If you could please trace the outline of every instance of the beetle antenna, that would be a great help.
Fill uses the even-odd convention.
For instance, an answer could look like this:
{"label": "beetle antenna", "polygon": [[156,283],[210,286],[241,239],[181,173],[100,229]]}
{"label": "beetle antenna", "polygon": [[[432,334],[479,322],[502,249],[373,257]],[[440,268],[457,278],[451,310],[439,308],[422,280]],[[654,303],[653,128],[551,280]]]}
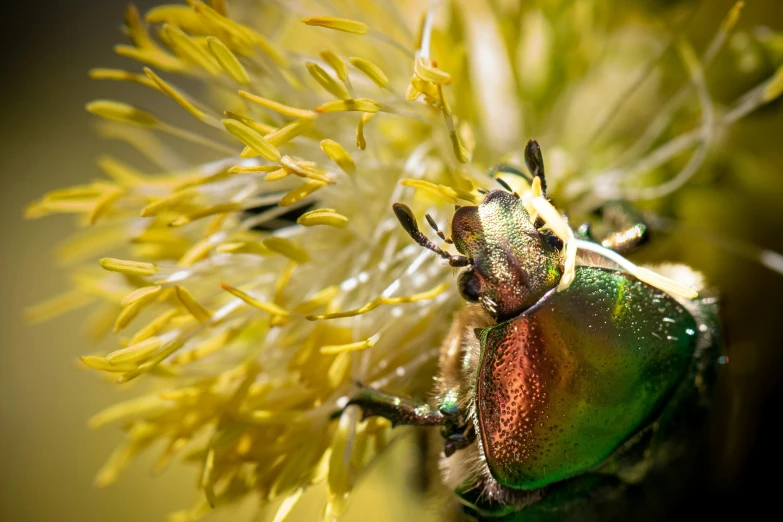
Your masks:
{"label": "beetle antenna", "polygon": [[504,173],[522,177],[529,183],[532,183],[533,177],[529,174],[512,165],[504,163],[498,163],[489,170],[488,174],[491,178],[495,179],[498,173]]}
{"label": "beetle antenna", "polygon": [[544,162],[540,146],[536,140],[532,139],[527,143],[524,153],[525,162],[533,178],[539,177],[541,182],[542,195],[546,198],[546,191],[547,187],[545,177]]}
{"label": "beetle antenna", "polygon": [[450,266],[455,267],[462,267],[467,266],[471,263],[467,257],[459,255],[452,255],[446,252],[436,245],[420,231],[415,216],[409,207],[401,203],[393,203],[393,210],[402,227],[411,237],[416,243],[425,248],[434,252],[444,259],[448,261]]}
{"label": "beetle antenna", "polygon": [[497,177],[499,178],[495,178],[495,181],[500,185],[507,191],[512,194],[517,198],[519,198],[519,195],[514,191],[512,187],[501,178]]}
{"label": "beetle antenna", "polygon": [[444,234],[439,228],[437,224],[432,217],[427,213],[425,216],[430,226],[443,241],[448,244],[453,244],[453,240],[445,236]]}

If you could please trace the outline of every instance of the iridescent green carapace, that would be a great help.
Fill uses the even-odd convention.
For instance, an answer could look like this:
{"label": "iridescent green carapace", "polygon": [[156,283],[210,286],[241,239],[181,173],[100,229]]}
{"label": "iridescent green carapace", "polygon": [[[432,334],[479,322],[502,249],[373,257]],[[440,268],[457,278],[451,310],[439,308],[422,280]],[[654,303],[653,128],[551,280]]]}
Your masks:
{"label": "iridescent green carapace", "polygon": [[689,369],[696,346],[697,323],[691,313],[669,295],[615,270],[592,267],[580,267],[572,284],[563,292],[552,292],[518,317],[494,326],[475,331],[481,343],[480,368],[477,375],[476,408],[481,441],[491,474],[503,486],[518,489],[536,489],[593,469],[608,457],[658,411]]}

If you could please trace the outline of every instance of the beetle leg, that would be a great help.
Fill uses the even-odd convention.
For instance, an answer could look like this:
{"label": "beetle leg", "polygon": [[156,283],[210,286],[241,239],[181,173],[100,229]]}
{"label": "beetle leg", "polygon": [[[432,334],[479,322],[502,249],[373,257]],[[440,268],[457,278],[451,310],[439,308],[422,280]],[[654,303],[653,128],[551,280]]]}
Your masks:
{"label": "beetle leg", "polygon": [[[441,426],[441,435],[445,440],[444,452],[446,457],[450,456],[456,451],[472,444],[476,439],[475,429],[472,423],[466,420],[462,412],[456,409],[438,409],[424,402],[392,395],[369,388],[363,388],[347,402],[346,407],[354,405],[360,407],[362,411],[362,419],[378,416],[391,421],[393,427],[402,425],[413,426]],[[342,412],[335,412],[335,417]]]}
{"label": "beetle leg", "polygon": [[444,451],[445,457],[449,457],[459,450],[467,447],[473,443],[476,439],[475,426],[471,423],[466,425],[462,425],[458,430],[452,433],[447,433],[444,426],[441,431],[441,435],[446,439]]}
{"label": "beetle leg", "polygon": [[648,241],[649,237],[648,227],[641,213],[630,203],[623,201],[612,201],[603,205],[598,211],[605,224],[604,228],[610,231],[603,236],[595,240],[606,248],[625,255]]}
{"label": "beetle leg", "polygon": [[440,348],[439,368],[440,368],[436,392],[438,407],[444,418],[440,433],[445,440],[444,455],[448,457],[458,450],[468,447],[476,440],[474,423],[465,410],[469,407],[466,398],[471,395],[471,378],[467,376],[472,372],[465,367],[478,356],[479,345],[472,328],[485,325],[488,318],[475,309],[467,308],[455,314],[451,327]]}
{"label": "beetle leg", "polygon": [[401,425],[424,426],[441,426],[444,421],[444,416],[439,410],[424,402],[389,394],[370,388],[363,388],[349,400],[346,406],[355,405],[362,409],[362,419],[378,416],[388,419],[395,426]]}
{"label": "beetle leg", "polygon": [[588,241],[596,242],[592,232],[592,226],[588,223],[584,223],[578,227],[574,232],[577,239],[582,239]]}

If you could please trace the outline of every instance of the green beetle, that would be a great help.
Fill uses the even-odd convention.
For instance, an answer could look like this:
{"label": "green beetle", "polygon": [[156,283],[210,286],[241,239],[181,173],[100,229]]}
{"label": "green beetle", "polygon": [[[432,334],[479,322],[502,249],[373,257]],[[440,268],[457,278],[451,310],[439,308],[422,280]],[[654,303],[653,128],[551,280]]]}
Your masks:
{"label": "green beetle", "polygon": [[440,352],[440,370],[433,405],[364,388],[347,403],[362,407],[364,417],[383,416],[396,425],[439,426],[445,443],[441,466],[444,481],[455,490],[468,512],[482,520],[544,520],[578,512],[581,518],[627,484],[639,482],[650,470],[677,456],[704,410],[720,341],[716,298],[703,296],[699,274],[678,264],[658,267],[667,277],[632,264],[620,255],[646,240],[646,227],[628,207],[617,202],[602,210],[619,229],[597,241],[585,225],[574,233],[547,200],[543,160],[537,143],[531,139],[524,154],[528,168],[531,190],[521,196],[497,179],[507,190],[489,191],[480,205],[457,208],[451,223],[453,240],[446,237],[428,215],[426,220],[446,243],[454,244],[460,255],[451,255],[430,241],[420,230],[411,210],[398,202],[393,209],[403,227],[417,243],[443,257],[453,267],[465,268],[458,277],[459,292],[470,305],[457,315]]}

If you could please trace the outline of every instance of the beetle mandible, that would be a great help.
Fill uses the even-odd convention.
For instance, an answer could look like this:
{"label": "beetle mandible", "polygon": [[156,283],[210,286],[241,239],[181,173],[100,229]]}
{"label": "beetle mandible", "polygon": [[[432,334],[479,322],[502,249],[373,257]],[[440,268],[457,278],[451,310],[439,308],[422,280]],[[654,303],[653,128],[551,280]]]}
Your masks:
{"label": "beetle mandible", "polygon": [[458,278],[459,293],[470,304],[457,315],[441,349],[433,405],[364,387],[347,402],[362,409],[364,417],[382,416],[396,425],[438,426],[445,442],[441,466],[445,482],[456,492],[468,512],[480,518],[515,517],[546,511],[548,499],[558,498],[552,505],[573,505],[598,485],[618,487],[641,479],[650,468],[675,456],[689,430],[683,427],[682,411],[695,411],[703,406],[719,341],[716,298],[704,295],[700,274],[680,264],[657,268],[663,275],[632,264],[621,255],[646,240],[646,226],[633,210],[619,202],[602,209],[620,229],[599,239],[584,225],[575,233],[546,197],[544,164],[539,144],[531,139],[524,152],[530,175],[502,165],[496,171],[524,175],[531,188],[520,196],[498,177],[505,190],[490,190],[479,205],[458,207],[451,221],[452,238],[447,238],[428,214],[426,220],[444,242],[457,248],[458,256],[441,249],[421,232],[409,207],[397,202],[393,209],[403,228],[417,243],[444,258],[450,266],[463,269]]}

